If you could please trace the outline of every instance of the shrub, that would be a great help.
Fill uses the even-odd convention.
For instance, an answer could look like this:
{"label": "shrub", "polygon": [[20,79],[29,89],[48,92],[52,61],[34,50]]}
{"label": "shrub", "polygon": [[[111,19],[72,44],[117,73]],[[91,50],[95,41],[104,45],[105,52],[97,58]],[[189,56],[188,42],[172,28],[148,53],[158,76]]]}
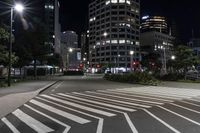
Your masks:
{"label": "shrub", "polygon": [[184,79],[184,75],[183,74],[175,73],[170,73],[162,76],[158,75],[157,74],[156,78],[164,81],[174,81],[183,80]]}
{"label": "shrub", "polygon": [[141,73],[143,72],[136,72],[134,73],[126,74],[120,75],[122,74],[106,74],[104,77],[104,79],[112,81],[114,81],[128,83],[144,84],[145,85],[157,85],[158,83],[158,81],[151,75],[145,72]]}

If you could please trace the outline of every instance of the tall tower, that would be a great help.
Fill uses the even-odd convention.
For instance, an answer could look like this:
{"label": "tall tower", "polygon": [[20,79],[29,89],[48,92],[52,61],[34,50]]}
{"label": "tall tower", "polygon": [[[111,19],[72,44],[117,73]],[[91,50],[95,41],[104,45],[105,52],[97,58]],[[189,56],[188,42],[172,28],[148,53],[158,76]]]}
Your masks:
{"label": "tall tower", "polygon": [[49,49],[51,53],[60,53],[60,32],[61,30],[59,20],[59,4],[58,0],[46,0],[44,1],[45,3],[44,20],[47,28],[48,36],[48,42],[46,42],[50,47],[50,49]]}
{"label": "tall tower", "polygon": [[168,27],[167,22],[165,18],[166,17],[158,16],[144,16],[142,17],[141,28],[141,32],[155,31],[163,33],[168,33]]}
{"label": "tall tower", "polygon": [[130,51],[134,51],[134,56],[133,60],[138,61],[140,60],[140,4],[139,0],[95,0],[89,4],[89,41],[90,63],[94,66],[98,64],[103,65],[110,65],[114,67],[122,67],[126,69],[130,67],[131,59]]}

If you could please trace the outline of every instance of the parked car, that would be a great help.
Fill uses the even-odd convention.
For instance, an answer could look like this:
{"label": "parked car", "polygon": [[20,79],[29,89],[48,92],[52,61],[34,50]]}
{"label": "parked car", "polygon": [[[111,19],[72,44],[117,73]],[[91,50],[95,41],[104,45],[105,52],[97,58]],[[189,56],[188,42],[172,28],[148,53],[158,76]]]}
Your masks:
{"label": "parked car", "polygon": [[197,80],[195,79],[200,79],[200,72],[197,70],[190,70],[186,73],[185,77],[186,79]]}

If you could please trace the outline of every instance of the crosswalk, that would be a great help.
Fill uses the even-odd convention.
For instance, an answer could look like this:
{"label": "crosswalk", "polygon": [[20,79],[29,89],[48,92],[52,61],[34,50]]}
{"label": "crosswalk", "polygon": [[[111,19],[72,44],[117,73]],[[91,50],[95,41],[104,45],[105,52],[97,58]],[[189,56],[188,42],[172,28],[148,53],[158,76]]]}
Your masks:
{"label": "crosswalk", "polygon": [[166,133],[200,133],[200,90],[159,87],[151,87],[139,87],[119,89],[114,89],[91,91],[52,94],[46,95],[47,94],[40,95],[31,100],[10,114],[0,120],[0,132],[5,133],[47,133],[51,132],[62,133]]}

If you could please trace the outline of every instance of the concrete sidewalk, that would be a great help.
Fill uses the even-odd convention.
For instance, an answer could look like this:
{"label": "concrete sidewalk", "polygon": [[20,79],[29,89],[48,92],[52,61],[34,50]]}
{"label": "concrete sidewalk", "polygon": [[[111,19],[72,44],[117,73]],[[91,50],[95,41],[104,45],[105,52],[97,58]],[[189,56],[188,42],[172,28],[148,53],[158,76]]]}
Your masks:
{"label": "concrete sidewalk", "polygon": [[0,118],[1,118],[12,112],[22,105],[24,104],[36,96],[42,91],[47,88],[55,84],[58,81],[26,81],[28,82],[17,83],[19,84],[14,84],[13,86],[5,88],[0,88]]}
{"label": "concrete sidewalk", "polygon": [[191,83],[177,82],[162,82],[159,86],[167,87],[180,88],[192,89],[196,89],[200,90],[200,83]]}

